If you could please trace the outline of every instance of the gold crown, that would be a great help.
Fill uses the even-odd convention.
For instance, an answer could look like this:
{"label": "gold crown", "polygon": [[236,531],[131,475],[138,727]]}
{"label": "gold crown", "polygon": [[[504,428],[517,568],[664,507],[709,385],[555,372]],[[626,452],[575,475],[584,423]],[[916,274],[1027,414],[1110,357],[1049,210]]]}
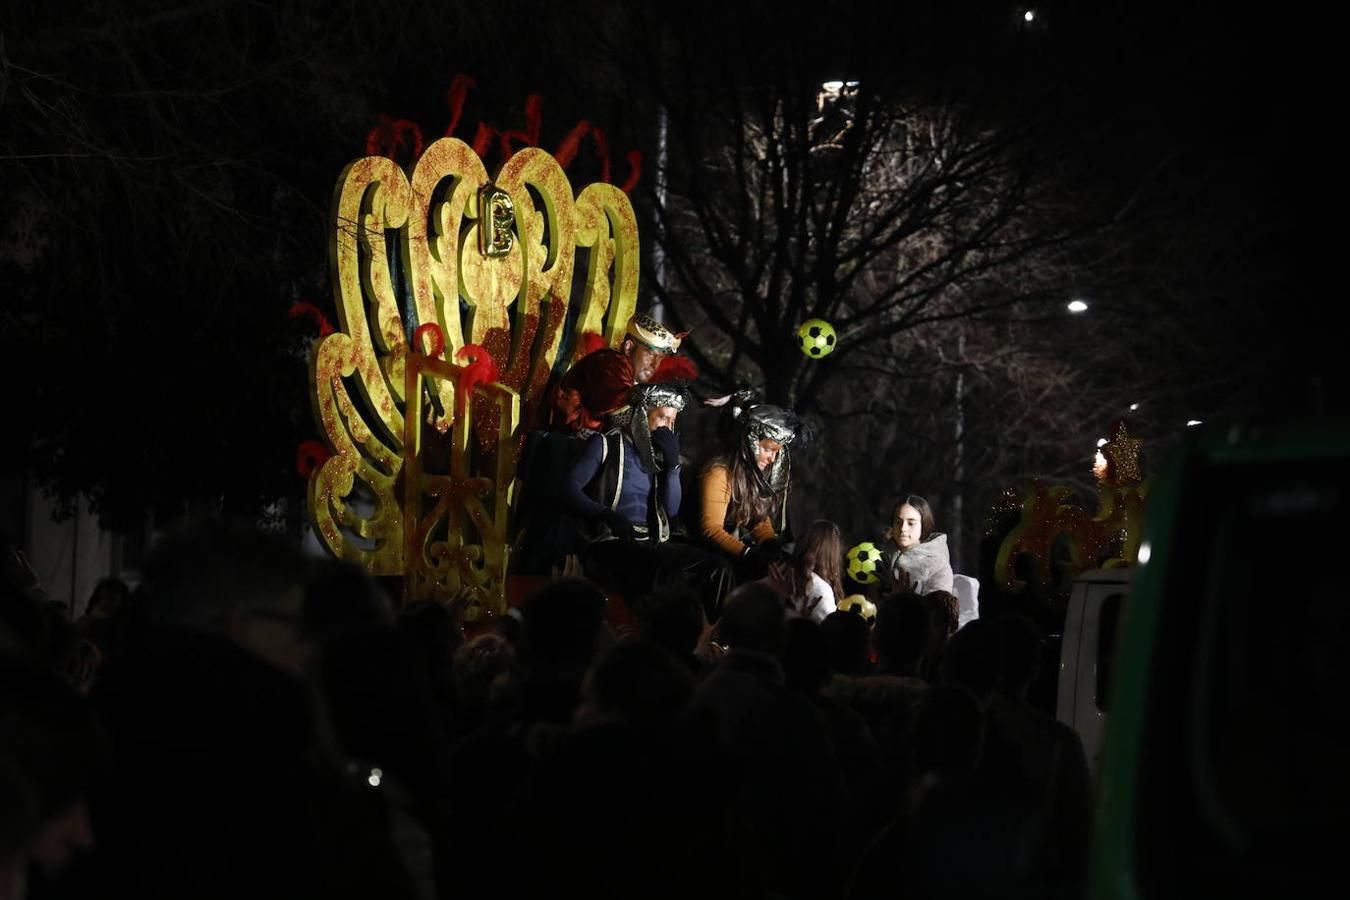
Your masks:
{"label": "gold crown", "polygon": [[629,321],[626,330],[627,335],[652,350],[660,353],[671,354],[677,352],[683,337],[672,332],[665,326],[650,316],[643,314],[633,315]]}

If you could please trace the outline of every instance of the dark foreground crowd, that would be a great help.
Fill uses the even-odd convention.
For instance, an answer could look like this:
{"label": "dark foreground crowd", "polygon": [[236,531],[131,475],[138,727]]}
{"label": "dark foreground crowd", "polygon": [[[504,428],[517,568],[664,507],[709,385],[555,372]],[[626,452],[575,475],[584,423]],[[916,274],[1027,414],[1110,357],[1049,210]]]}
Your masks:
{"label": "dark foreground crowd", "polygon": [[208,523],[167,536],[156,545],[137,590],[103,584],[78,622],[41,594],[9,550],[0,616],[0,898],[129,897],[677,897],[686,898],[1059,897],[1079,894],[1090,813],[1087,767],[1076,735],[1024,701],[1039,662],[1039,635],[1031,622],[1012,616],[957,625],[950,605],[904,592],[881,596],[872,623],[853,611],[798,617],[768,581],[743,584],[728,597],[713,628],[694,592],[673,584],[634,600],[616,632],[605,594],[584,578],[561,577],[545,585],[510,615],[462,629],[457,604],[424,603],[395,609],[379,585],[346,563],[305,561],[279,539],[220,523]]}

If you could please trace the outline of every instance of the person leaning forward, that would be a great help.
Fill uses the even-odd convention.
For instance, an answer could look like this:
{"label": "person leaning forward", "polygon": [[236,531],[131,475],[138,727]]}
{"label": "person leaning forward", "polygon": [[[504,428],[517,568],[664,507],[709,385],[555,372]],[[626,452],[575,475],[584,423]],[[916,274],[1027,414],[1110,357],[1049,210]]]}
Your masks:
{"label": "person leaning forward", "polygon": [[658,369],[677,353],[684,335],[675,333],[650,316],[639,314],[630,318],[618,349],[604,348],[594,350],[579,359],[560,379],[549,395],[547,411],[549,429],[557,431],[600,430],[604,416],[622,407],[627,401],[627,393],[634,385],[668,379],[656,378]]}
{"label": "person leaning forward", "polygon": [[682,499],[680,480],[680,446],[674,425],[687,400],[683,388],[670,384],[644,384],[631,389],[627,405],[611,415],[607,431],[590,436],[564,484],[564,499],[570,510],[582,518],[591,539],[582,554],[583,570],[600,584],[634,602],[656,586],[680,580],[697,591],[710,617],[715,616],[729,583],[729,567],[723,559],[687,543],[671,540],[670,518],[678,514]]}

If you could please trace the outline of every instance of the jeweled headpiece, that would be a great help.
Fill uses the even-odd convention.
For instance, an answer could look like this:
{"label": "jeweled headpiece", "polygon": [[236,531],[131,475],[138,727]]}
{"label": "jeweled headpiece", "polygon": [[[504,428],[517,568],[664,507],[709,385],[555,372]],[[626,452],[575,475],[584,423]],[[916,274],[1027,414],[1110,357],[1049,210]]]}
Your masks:
{"label": "jeweled headpiece", "polygon": [[629,319],[625,334],[653,351],[668,354],[677,352],[684,335],[678,335],[650,316],[643,314],[638,314]]}
{"label": "jeweled headpiece", "polygon": [[[754,470],[758,473],[761,493],[766,496],[778,494],[787,488],[790,477],[790,448],[800,438],[804,439],[808,433],[800,418],[792,410],[768,404],[761,404],[749,408],[741,414],[742,427],[741,452]],[[761,472],[754,467],[760,440],[771,440],[782,446],[773,463]]]}
{"label": "jeweled headpiece", "polygon": [[654,473],[664,468],[664,460],[658,458],[651,442],[651,434],[648,424],[648,415],[652,410],[663,407],[672,407],[678,410],[683,410],[688,400],[688,394],[682,385],[669,382],[638,384],[629,391],[629,404],[611,416],[610,424],[623,430],[633,443],[644,471]]}

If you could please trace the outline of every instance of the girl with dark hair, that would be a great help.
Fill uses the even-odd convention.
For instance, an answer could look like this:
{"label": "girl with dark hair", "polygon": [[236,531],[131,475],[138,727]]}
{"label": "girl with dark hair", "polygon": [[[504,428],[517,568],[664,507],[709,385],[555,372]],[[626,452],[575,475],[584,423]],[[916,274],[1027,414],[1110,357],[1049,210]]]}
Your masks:
{"label": "girl with dark hair", "polygon": [[889,573],[892,588],[921,595],[935,591],[953,592],[953,571],[951,567],[946,535],[936,531],[932,510],[925,499],[916,495],[908,495],[895,504],[885,535],[893,546],[886,556],[882,574]]}
{"label": "girl with dark hair", "polygon": [[797,542],[791,565],[792,583],[791,594],[800,616],[820,623],[835,610],[845,595],[842,583],[842,568],[843,548],[840,530],[833,522],[821,519],[811,523]]}
{"label": "girl with dark hair", "polygon": [[787,531],[787,498],[790,480],[790,454],[792,445],[804,433],[802,423],[793,411],[775,406],[765,404],[732,408],[734,434],[726,451],[705,465],[699,476],[701,507],[698,530],[705,542],[736,561],[739,581],[764,576],[768,564],[784,555],[780,543]]}

